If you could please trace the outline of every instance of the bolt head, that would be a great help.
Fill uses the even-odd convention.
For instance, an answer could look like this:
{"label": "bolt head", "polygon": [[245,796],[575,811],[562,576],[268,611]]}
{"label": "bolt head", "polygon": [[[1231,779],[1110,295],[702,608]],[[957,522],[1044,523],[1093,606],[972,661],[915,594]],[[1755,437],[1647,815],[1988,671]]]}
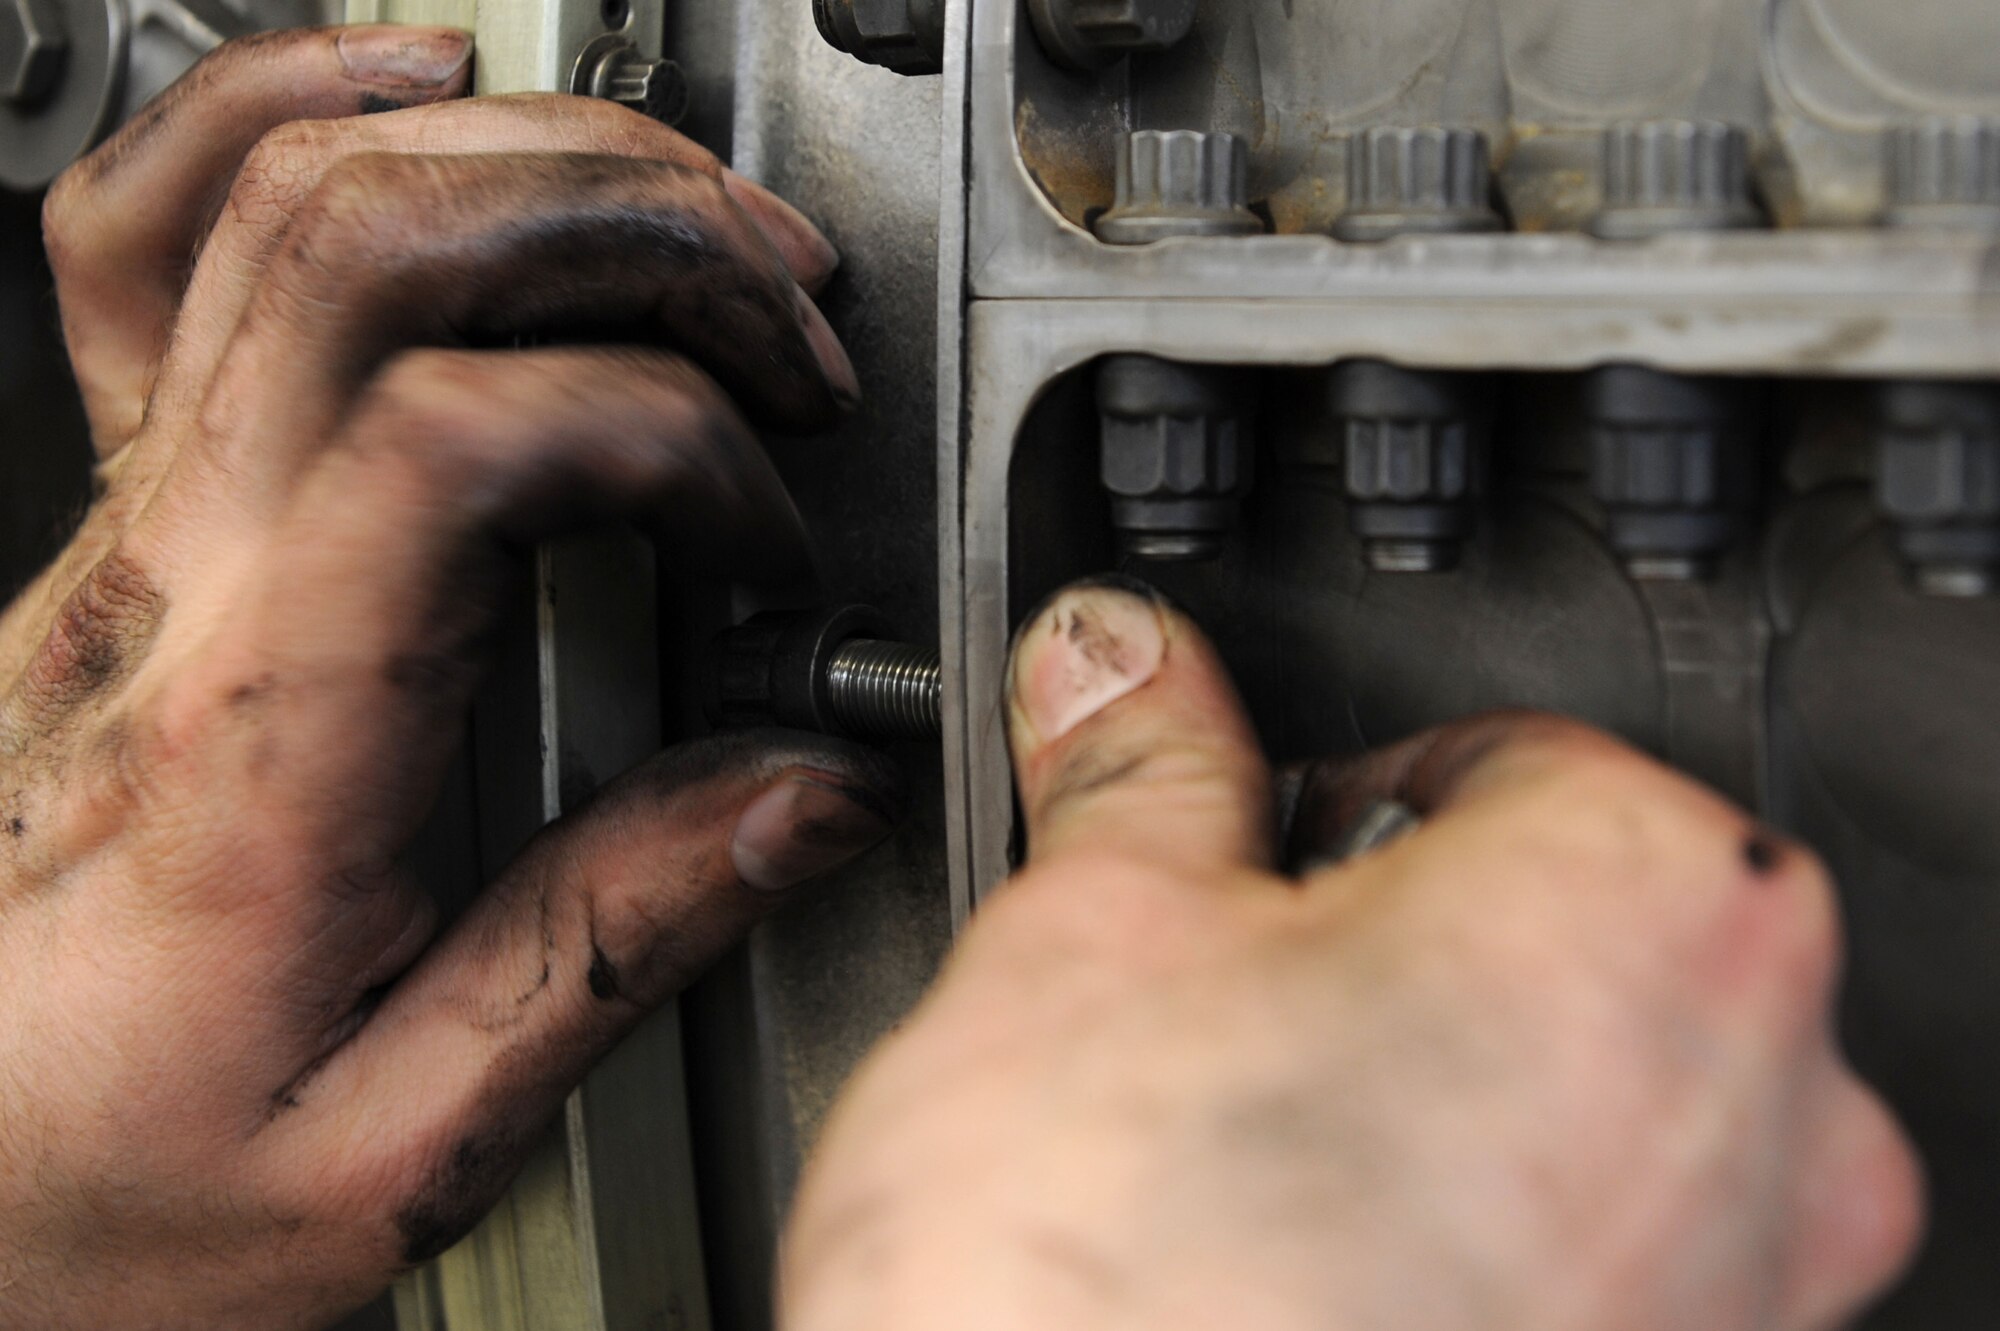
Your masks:
{"label": "bolt head", "polygon": [[1198,0],[1029,0],[1030,17],[1045,50],[1056,62],[1077,70],[1093,70],[1112,64],[1127,54],[1165,50],[1183,40],[1192,29]]}
{"label": "bolt head", "polygon": [[619,71],[615,81],[621,95],[618,99],[656,120],[669,125],[677,123],[686,113],[689,102],[689,91],[686,78],[680,66],[673,61],[641,59],[630,63]]}
{"label": "bolt head", "polygon": [[1592,488],[1594,497],[1606,505],[1661,509],[1704,508],[1728,502],[1737,496],[1725,492],[1725,453],[1735,441],[1725,438],[1720,430],[1698,426],[1683,428],[1664,423],[1628,427],[1600,426],[1592,430]]}
{"label": "bolt head", "polygon": [[1103,424],[1103,484],[1114,497],[1183,499],[1242,495],[1249,485],[1249,452],[1244,448],[1240,421],[1233,417],[1178,418],[1162,416],[1142,420],[1106,418]]}
{"label": "bolt head", "polygon": [[2000,523],[2000,393],[1982,385],[1909,383],[1890,384],[1883,389],[1877,443],[1877,498],[1884,514],[1902,524]]}
{"label": "bolt head", "polygon": [[814,18],[827,43],[865,62],[908,75],[936,74],[942,71],[943,0],[814,0]]}
{"label": "bolt head", "polygon": [[1369,503],[1455,502],[1467,498],[1472,490],[1472,444],[1470,427],[1462,420],[1382,419],[1350,419],[1345,422],[1345,481],[1349,499]]}
{"label": "bolt head", "polygon": [[1262,220],[1248,208],[1248,154],[1242,140],[1233,134],[1151,130],[1127,134],[1117,161],[1117,193],[1114,207],[1096,224],[1099,238],[1113,244],[1142,244],[1174,236],[1258,234],[1264,230]]}
{"label": "bolt head", "polygon": [[1491,202],[1492,183],[1489,149],[1485,134],[1473,129],[1437,126],[1413,127],[1383,126],[1368,130],[1349,141],[1347,210],[1335,224],[1334,234],[1342,240],[1361,243],[1381,241],[1412,234],[1492,232],[1504,224]]}
{"label": "bolt head", "polygon": [[22,105],[38,101],[52,91],[59,78],[68,47],[67,34],[54,0],[0,0],[0,102]]}
{"label": "bolt head", "polygon": [[1639,239],[1679,231],[1709,231],[1753,228],[1763,223],[1752,180],[1750,138],[1742,128],[1722,122],[1675,120],[1623,122],[1605,130],[1602,145],[1604,208],[1592,224],[1593,232],[1604,239]]}
{"label": "bolt head", "polygon": [[1889,210],[1886,219],[1890,225],[2000,230],[2000,119],[1962,117],[1930,119],[1894,127],[1887,140]]}

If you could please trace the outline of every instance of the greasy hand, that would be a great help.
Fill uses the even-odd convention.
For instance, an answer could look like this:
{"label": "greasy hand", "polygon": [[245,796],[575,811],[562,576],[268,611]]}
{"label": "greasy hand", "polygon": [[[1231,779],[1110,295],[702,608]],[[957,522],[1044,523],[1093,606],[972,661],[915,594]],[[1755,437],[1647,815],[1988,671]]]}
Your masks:
{"label": "greasy hand", "polygon": [[1273,782],[1212,649],[1186,620],[1149,600],[1102,586],[1069,590],[1029,626],[1018,645],[1010,716],[1030,862],[979,916],[929,1005],[861,1073],[828,1127],[789,1232],[783,1291],[789,1331],[1027,1331],[1031,1328],[1271,1331],[1801,1331],[1838,1325],[1898,1271],[1920,1225],[1916,1169],[1897,1128],[1836,1052],[1827,1016],[1838,952],[1833,901],[1819,865],[1715,797],[1602,736],[1549,718],[1497,717],[1466,723],[1353,766],[1324,765],[1301,776],[1291,858],[1310,865],[1361,808],[1394,797],[1427,816],[1422,830],[1345,866],[1275,873]]}
{"label": "greasy hand", "polygon": [[800,880],[886,834],[895,778],[854,749],[803,736],[748,737],[671,753],[546,832],[449,928],[398,861],[449,761],[519,549],[583,519],[630,514],[723,568],[795,574],[806,550],[795,514],[737,407],[777,427],[818,427],[855,395],[851,368],[805,291],[828,277],[836,256],[801,216],[662,127],[609,104],[555,96],[466,102],[467,39],[439,29],[289,32],[224,48],[52,190],[45,219],[67,336],[101,455],[102,496],[69,551],[0,621],[0,1320],[6,1329],[311,1326],[360,1301],[464,1232],[503,1188],[536,1130],[595,1058]]}

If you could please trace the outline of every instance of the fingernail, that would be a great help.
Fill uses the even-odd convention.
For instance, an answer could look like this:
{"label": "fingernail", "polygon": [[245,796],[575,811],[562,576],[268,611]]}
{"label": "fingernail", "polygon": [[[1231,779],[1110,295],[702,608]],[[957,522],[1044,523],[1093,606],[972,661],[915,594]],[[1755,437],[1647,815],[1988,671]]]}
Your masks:
{"label": "fingernail", "polygon": [[1100,582],[1066,588],[1035,618],[1017,639],[1012,670],[1012,692],[1022,712],[1044,743],[1061,738],[1111,704],[1141,688],[1157,674],[1166,656],[1166,638],[1159,603],[1151,597]]}
{"label": "fingernail", "polygon": [[872,794],[840,777],[815,771],[793,771],[751,803],[738,821],[731,854],[738,877],[749,887],[772,892],[787,890],[853,859],[891,835],[895,827]]}
{"label": "fingernail", "polygon": [[798,292],[798,315],[819,365],[840,407],[848,412],[857,407],[861,400],[860,384],[854,367],[838,337],[817,306],[801,287]]}
{"label": "fingernail", "polygon": [[463,69],[471,56],[472,42],[470,34],[454,29],[378,24],[345,28],[340,34],[336,46],[348,78],[363,82],[414,87],[433,87],[446,83]]}
{"label": "fingernail", "polygon": [[797,282],[810,291],[823,285],[840,266],[840,254],[814,223],[781,197],[732,170],[724,169],[723,186],[738,205],[751,215],[780,251]]}

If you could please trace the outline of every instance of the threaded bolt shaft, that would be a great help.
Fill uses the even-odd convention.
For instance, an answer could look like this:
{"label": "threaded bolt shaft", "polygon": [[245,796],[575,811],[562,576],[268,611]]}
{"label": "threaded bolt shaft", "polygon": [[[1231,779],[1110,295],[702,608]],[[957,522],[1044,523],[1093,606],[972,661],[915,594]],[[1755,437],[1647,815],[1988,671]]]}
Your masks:
{"label": "threaded bolt shaft", "polygon": [[905,644],[857,638],[840,645],[828,663],[825,684],[832,713],[842,732],[859,738],[887,740],[936,738],[942,734],[942,670],[939,652]]}

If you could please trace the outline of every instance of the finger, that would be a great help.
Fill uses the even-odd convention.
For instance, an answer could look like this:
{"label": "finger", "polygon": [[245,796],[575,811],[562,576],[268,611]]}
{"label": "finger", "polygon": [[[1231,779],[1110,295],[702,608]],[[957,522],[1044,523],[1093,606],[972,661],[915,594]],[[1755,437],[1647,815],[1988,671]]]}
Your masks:
{"label": "finger", "polygon": [[244,156],[266,131],[291,120],[348,116],[456,97],[468,86],[470,37],[454,29],[374,25],[343,29],[291,29],[230,42],[205,58],[104,145],[70,169],[53,185],[46,202],[45,229],[74,367],[101,454],[116,453],[138,428],[153,374],[163,355],[200,238]]}
{"label": "finger", "polygon": [[1577,756],[1621,749],[1615,741],[1579,723],[1540,712],[1495,712],[1448,725],[1393,746],[1353,758],[1327,759],[1287,767],[1280,781],[1285,816],[1282,843],[1286,864],[1302,869],[1337,858],[1362,822],[1376,809],[1399,808],[1420,820],[1441,814],[1458,801],[1488,790],[1504,789],[1535,771],[1566,763]]}
{"label": "finger", "polygon": [[173,349],[176,379],[204,386],[295,216],[339,160],[365,153],[573,153],[623,156],[683,166],[715,178],[777,249],[796,281],[809,292],[821,289],[839,263],[838,253],[803,215],[767,191],[722,166],[714,155],[654,120],[601,98],[525,94],[446,103],[360,119],[293,122],[266,133],[245,158],[198,264],[186,302],[193,325]]}
{"label": "finger", "polygon": [[886,758],[839,740],[760,732],[709,740],[668,755],[608,788],[584,811],[550,827],[390,993],[358,1036],[295,1094],[300,1106],[275,1124],[273,1148],[350,1162],[383,1216],[382,1240],[399,1263],[425,1261],[464,1234],[499,1195],[534,1135],[591,1065],[650,1010],[676,993],[798,885],[856,856],[888,835],[902,805],[901,779]]}
{"label": "finger", "polygon": [[251,521],[288,496],[291,482],[381,363],[408,346],[505,346],[523,337],[665,345],[699,360],[745,408],[767,423],[800,431],[822,426],[859,397],[852,368],[831,329],[761,234],[712,177],[687,168],[615,157],[485,155],[439,158],[376,154],[344,158],[330,171],[292,226],[204,399],[202,455],[176,464],[186,473],[226,476],[226,498],[207,486],[186,494],[207,522],[231,499]]}
{"label": "finger", "polygon": [[1101,850],[1187,871],[1268,865],[1271,859],[1271,783],[1267,767],[1237,695],[1213,648],[1195,626],[1142,584],[1098,580],[1067,588],[1031,619],[1016,641],[1009,693],[1010,734],[1032,861]]}
{"label": "finger", "polygon": [[[407,352],[378,378],[342,439],[307,476],[244,583],[216,581],[215,602],[176,605],[184,623],[201,626],[198,638],[162,641],[162,656],[184,660],[149,713],[174,719],[163,735],[135,727],[125,768],[142,774],[173,760],[188,735],[199,734],[207,787],[241,792],[232,820],[250,807],[311,865],[342,866],[389,860],[425,816],[457,741],[515,565],[507,552],[597,518],[645,514],[678,547],[694,547],[743,576],[795,577],[806,564],[804,532],[776,473],[724,393],[685,361],[659,351],[569,348],[521,352]],[[339,900],[271,902],[258,898],[282,931],[271,945],[280,953],[324,932],[322,917]]]}

